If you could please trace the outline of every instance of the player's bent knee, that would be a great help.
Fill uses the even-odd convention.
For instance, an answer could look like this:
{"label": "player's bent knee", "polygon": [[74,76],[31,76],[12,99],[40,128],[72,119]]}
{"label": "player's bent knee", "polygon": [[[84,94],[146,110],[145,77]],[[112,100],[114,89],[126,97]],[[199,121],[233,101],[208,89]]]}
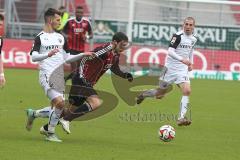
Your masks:
{"label": "player's bent knee", "polygon": [[96,109],[99,108],[102,103],[102,101],[97,97],[89,97],[87,101],[88,101],[88,102],[91,106],[94,111]]}
{"label": "player's bent knee", "polygon": [[165,81],[161,81],[159,85],[159,89],[164,90],[168,89],[171,84]]}
{"label": "player's bent knee", "polygon": [[183,91],[183,95],[188,96],[191,94],[191,89],[190,88],[188,89],[184,89]]}
{"label": "player's bent knee", "polygon": [[53,99],[52,103],[53,105],[54,106],[58,108],[64,108],[65,103],[63,99],[60,97],[56,97],[58,98]]}

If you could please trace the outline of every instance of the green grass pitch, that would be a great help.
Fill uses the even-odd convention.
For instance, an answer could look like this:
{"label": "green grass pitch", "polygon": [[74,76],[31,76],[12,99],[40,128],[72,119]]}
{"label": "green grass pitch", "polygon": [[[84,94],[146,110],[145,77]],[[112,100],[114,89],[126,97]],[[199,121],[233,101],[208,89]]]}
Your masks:
{"label": "green grass pitch", "polygon": [[[66,135],[58,125],[57,132],[63,143],[54,143],[46,142],[43,136],[39,134],[39,129],[41,125],[47,122],[47,119],[37,119],[31,132],[25,131],[25,114],[24,109],[30,107],[34,109],[48,105],[48,101],[38,83],[38,72],[33,70],[21,70],[7,69],[6,72],[7,83],[4,89],[0,89],[0,120],[1,124],[0,135],[0,160],[41,160],[45,159],[60,160],[73,160],[77,159],[88,160],[147,160],[158,160],[162,159],[169,160],[208,160],[212,159],[219,160],[240,160],[240,127],[239,123],[240,111],[240,101],[239,97],[240,83],[236,81],[193,80],[192,81],[191,110],[191,114],[193,122],[191,126],[187,127],[178,127],[174,121],[170,119],[147,121],[128,118],[122,118],[124,114],[132,115],[154,113],[177,114],[179,107],[180,93],[177,87],[174,87],[174,91],[162,100],[147,99],[143,104],[137,107],[129,107],[120,97],[118,106],[111,112],[98,118],[87,121],[76,121],[72,122],[71,127],[72,134]],[[167,144],[158,139],[157,131],[163,124],[169,124],[176,128],[176,138]],[[117,96],[115,91],[111,84],[109,76],[104,76],[99,82],[96,87],[112,93]]]}

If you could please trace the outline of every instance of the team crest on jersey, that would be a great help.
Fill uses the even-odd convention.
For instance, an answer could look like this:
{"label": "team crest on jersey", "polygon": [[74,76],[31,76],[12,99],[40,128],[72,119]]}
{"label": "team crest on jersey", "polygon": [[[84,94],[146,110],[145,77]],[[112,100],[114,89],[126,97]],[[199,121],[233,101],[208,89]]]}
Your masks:
{"label": "team crest on jersey", "polygon": [[170,43],[173,44],[174,44],[177,38],[175,37],[173,37]]}

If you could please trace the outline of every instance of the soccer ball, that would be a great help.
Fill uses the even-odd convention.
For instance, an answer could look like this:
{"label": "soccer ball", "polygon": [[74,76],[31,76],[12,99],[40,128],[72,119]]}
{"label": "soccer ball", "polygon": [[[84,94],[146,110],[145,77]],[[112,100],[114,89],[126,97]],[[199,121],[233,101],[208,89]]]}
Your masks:
{"label": "soccer ball", "polygon": [[161,126],[158,132],[159,136],[160,139],[165,142],[169,142],[174,139],[175,135],[175,130],[172,126],[168,125],[165,125]]}

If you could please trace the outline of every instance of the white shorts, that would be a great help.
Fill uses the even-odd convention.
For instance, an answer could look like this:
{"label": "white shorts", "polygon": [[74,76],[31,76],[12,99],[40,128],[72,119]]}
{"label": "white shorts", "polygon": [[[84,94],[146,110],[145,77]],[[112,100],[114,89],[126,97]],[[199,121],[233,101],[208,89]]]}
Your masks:
{"label": "white shorts", "polygon": [[49,89],[47,92],[47,96],[51,101],[57,97],[62,97],[63,100],[65,100],[64,95],[64,93],[61,93],[57,91],[54,89]]}
{"label": "white shorts", "polygon": [[177,84],[183,83],[187,82],[185,83],[190,83],[190,81],[188,71],[180,71],[166,70],[165,74],[162,75],[159,79],[162,81],[164,81],[170,84],[174,83]]}
{"label": "white shorts", "polygon": [[52,88],[50,84],[49,83],[49,79],[47,75],[45,74],[43,74],[39,76],[39,82],[45,93],[45,94],[51,101],[57,97],[62,97],[64,100],[64,91],[57,91],[56,89]]}

